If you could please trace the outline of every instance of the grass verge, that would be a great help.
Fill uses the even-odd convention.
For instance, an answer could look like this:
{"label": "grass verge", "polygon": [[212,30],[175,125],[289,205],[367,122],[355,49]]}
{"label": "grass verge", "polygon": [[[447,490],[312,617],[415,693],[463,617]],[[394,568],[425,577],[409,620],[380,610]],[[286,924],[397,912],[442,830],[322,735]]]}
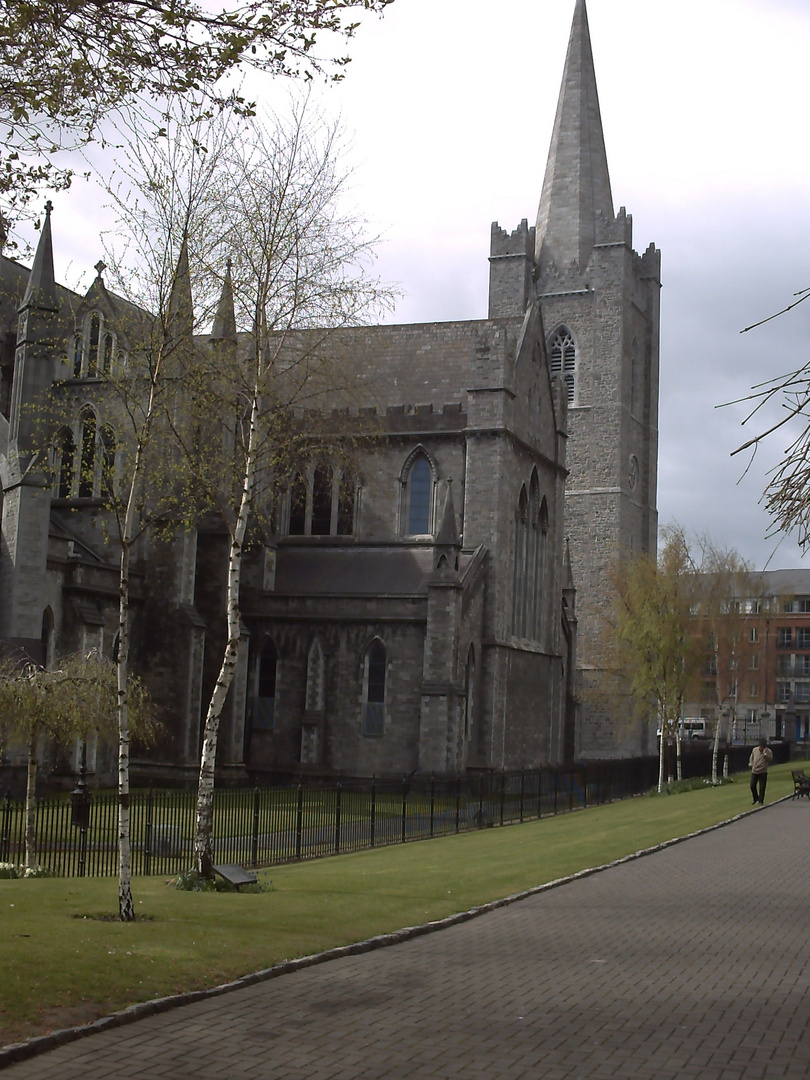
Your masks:
{"label": "grass verge", "polygon": [[[272,868],[260,873],[262,881],[273,884],[263,893],[178,892],[162,878],[135,878],[133,888],[138,919],[130,925],[109,918],[117,911],[117,884],[112,878],[0,880],[0,908],[3,930],[3,977],[0,981],[0,1046],[64,1026],[83,1023],[148,998],[210,987],[278,962],[446,916],[612,860],[733,817],[749,806],[747,777],[741,776],[737,783],[659,798],[641,797],[536,822]],[[767,794],[770,802],[792,791],[789,764],[771,769]]]}

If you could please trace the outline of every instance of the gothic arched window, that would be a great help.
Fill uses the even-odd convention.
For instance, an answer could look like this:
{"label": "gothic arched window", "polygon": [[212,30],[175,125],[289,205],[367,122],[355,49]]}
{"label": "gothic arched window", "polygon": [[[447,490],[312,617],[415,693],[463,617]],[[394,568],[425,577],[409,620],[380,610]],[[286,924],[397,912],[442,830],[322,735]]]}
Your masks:
{"label": "gothic arched window", "polygon": [[114,339],[112,333],[107,332],[104,338],[103,363],[103,374],[110,374],[112,367],[114,348]]}
{"label": "gothic arched window", "polygon": [[116,441],[114,431],[108,424],[101,428],[101,471],[102,493],[110,494],[114,493]]}
{"label": "gothic arched window", "polygon": [[530,584],[527,580],[527,569],[529,562],[529,502],[525,486],[521,487],[517,510],[515,532],[513,600],[512,617],[512,633],[517,636],[525,636],[526,616]]}
{"label": "gothic arched window", "polygon": [[80,378],[82,374],[83,358],[84,344],[82,335],[79,333],[74,334],[73,349],[73,374],[74,378]]}
{"label": "gothic arched window", "polygon": [[430,464],[426,456],[420,453],[415,459],[409,468],[406,484],[406,507],[407,533],[411,535],[426,535],[431,533],[433,502],[433,476]]}
{"label": "gothic arched window", "polygon": [[56,448],[57,498],[71,498],[73,491],[76,446],[72,431],[65,427],[59,434]]}
{"label": "gothic arched window", "polygon": [[311,535],[318,536],[328,536],[331,532],[332,510],[332,471],[326,464],[320,464],[314,469],[313,480],[312,513],[311,524]]}
{"label": "gothic arched window", "polygon": [[337,535],[352,535],[354,531],[354,524],[356,489],[356,480],[350,471],[343,470],[340,477],[338,490]]}
{"label": "gothic arched window", "polygon": [[554,332],[549,342],[548,351],[550,372],[552,376],[561,376],[566,384],[568,404],[573,404],[576,398],[577,366],[576,346],[570,330],[566,326],[562,326]]}
{"label": "gothic arched window", "polygon": [[289,523],[288,531],[290,535],[299,536],[305,535],[306,531],[307,488],[306,481],[303,475],[299,473],[295,478],[290,488]]}
{"label": "gothic arched window", "polygon": [[256,695],[254,699],[251,720],[251,726],[253,730],[272,730],[275,725],[275,711],[278,657],[277,651],[272,639],[266,638],[263,643],[257,666],[256,681]]}
{"label": "gothic arched window", "polygon": [[82,414],[81,448],[78,493],[79,498],[92,498],[95,493],[96,441],[97,426],[96,418],[92,410],[88,409]]}
{"label": "gothic arched window", "polygon": [[307,675],[305,708],[307,712],[319,712],[324,709],[325,701],[325,658],[319,638],[315,638],[310,648],[307,663]]}
{"label": "gothic arched window", "polygon": [[101,319],[99,313],[95,312],[90,316],[89,327],[88,354],[87,363],[87,373],[88,377],[93,377],[97,375],[98,371],[99,345],[101,329]]}
{"label": "gothic arched window", "polygon": [[364,657],[364,695],[363,710],[361,722],[361,734],[371,736],[383,736],[385,727],[385,704],[387,659],[385,647],[379,639],[375,639],[369,646]]}

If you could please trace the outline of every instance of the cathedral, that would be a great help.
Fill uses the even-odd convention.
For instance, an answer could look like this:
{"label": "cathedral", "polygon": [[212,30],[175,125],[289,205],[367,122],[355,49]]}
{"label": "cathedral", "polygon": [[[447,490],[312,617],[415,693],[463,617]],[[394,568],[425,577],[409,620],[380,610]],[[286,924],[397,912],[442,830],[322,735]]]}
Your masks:
{"label": "cathedral", "polygon": [[[339,421],[360,448],[356,463],[315,460],[278,496],[272,535],[246,553],[241,589],[242,649],[219,736],[218,769],[222,782],[313,774],[387,775],[527,767],[643,752],[641,731],[592,705],[586,687],[599,676],[599,640],[610,599],[608,569],[623,554],[655,551],[660,254],[652,244],[640,257],[632,247],[632,221],[623,207],[614,214],[585,3],[577,0],[536,224],[491,231],[489,312],[479,320],[340,330],[346,354],[357,358],[352,408]],[[3,494],[0,564],[0,637],[44,664],[91,646],[113,655],[118,617],[118,551],[106,518],[101,478],[116,467],[117,432],[103,393],[104,377],[124,353],[138,355],[129,306],[103,283],[103,264],[86,295],[80,297],[55,282],[52,249],[59,229],[48,211],[31,270],[4,256],[0,270],[0,472]],[[135,551],[132,580],[134,631],[132,666],[145,677],[161,712],[163,737],[133,756],[133,782],[185,783],[196,777],[203,715],[224,647],[225,540],[223,533],[203,522],[170,539],[144,541]],[[74,412],[54,441],[50,466],[43,469],[29,402],[54,385]],[[214,327],[193,342],[200,350],[239,346],[231,302],[224,289]],[[102,747],[87,760],[99,783],[108,778]],[[361,438],[373,420],[374,439]]]}

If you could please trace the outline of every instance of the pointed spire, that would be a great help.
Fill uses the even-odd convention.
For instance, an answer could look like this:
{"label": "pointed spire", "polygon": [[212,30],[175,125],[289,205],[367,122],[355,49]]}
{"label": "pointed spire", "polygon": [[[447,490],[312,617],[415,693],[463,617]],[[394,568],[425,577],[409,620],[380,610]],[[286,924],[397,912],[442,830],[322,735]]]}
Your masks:
{"label": "pointed spire", "polygon": [[561,270],[575,262],[584,271],[595,242],[597,217],[613,220],[613,206],[585,1],[576,0],[576,4],[536,226],[536,260],[545,267],[552,259]]}
{"label": "pointed spire", "polygon": [[457,526],[452,493],[452,480],[448,477],[447,484],[447,491],[441,525],[435,542],[436,546],[461,547],[461,542]]}
{"label": "pointed spire", "polygon": [[231,269],[232,265],[229,257],[226,262],[226,273],[211,333],[211,338],[217,340],[236,341],[236,326]]}
{"label": "pointed spire", "polygon": [[33,264],[20,310],[33,306],[57,311],[59,307],[54,272],[52,239],[50,218],[52,206],[50,199],[45,206],[45,221],[42,228]]}
{"label": "pointed spire", "polygon": [[193,331],[193,311],[187,243],[187,239],[184,235],[172,283],[167,312],[167,325],[171,336],[175,341],[185,338],[191,338]]}

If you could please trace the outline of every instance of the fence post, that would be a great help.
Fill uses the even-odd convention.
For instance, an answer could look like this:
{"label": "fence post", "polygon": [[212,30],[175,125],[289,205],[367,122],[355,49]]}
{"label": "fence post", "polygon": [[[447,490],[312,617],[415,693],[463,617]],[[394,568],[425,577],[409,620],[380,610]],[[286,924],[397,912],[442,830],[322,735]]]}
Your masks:
{"label": "fence post", "polygon": [[335,816],[334,847],[335,854],[339,854],[340,849],[341,811],[341,785],[339,777],[338,779],[336,789]]}
{"label": "fence post", "polygon": [[401,826],[401,842],[405,843],[406,839],[407,802],[407,775],[403,773],[402,788],[402,803]]}
{"label": "fence post", "polygon": [[500,806],[500,825],[503,826],[504,822],[505,796],[506,778],[506,773],[505,769],[502,769],[501,774]]}
{"label": "fence post", "polygon": [[524,782],[525,778],[524,769],[521,769],[520,786],[519,822],[523,824],[524,814]]}
{"label": "fence post", "polygon": [[430,827],[429,834],[432,839],[434,835],[434,808],[435,784],[434,773],[431,771],[430,792]]}
{"label": "fence post", "polygon": [[303,809],[303,788],[301,779],[299,776],[298,783],[296,826],[296,858],[300,860],[302,852]]}
{"label": "fence post", "polygon": [[258,787],[254,789],[253,827],[252,842],[252,865],[258,865],[258,845],[260,812],[260,795]]}
{"label": "fence post", "polygon": [[554,772],[553,806],[553,812],[555,816],[558,812],[558,800],[559,778],[559,770],[555,765]]}
{"label": "fence post", "polygon": [[370,821],[370,845],[372,849],[375,845],[376,806],[376,778],[374,774],[372,777],[371,798]]}
{"label": "fence post", "polygon": [[2,836],[0,840],[0,851],[2,854],[3,861],[10,861],[10,832],[11,810],[11,799],[10,792],[7,790],[4,801],[4,806]]}
{"label": "fence post", "polygon": [[146,808],[145,837],[144,840],[144,872],[147,877],[151,874],[152,842],[153,836],[153,787],[150,785],[148,793]]}
{"label": "fence post", "polygon": [[458,834],[460,830],[460,806],[461,784],[460,776],[457,774],[456,781],[455,817],[455,832]]}
{"label": "fence post", "polygon": [[540,820],[542,816],[542,794],[543,772],[542,768],[538,768],[537,773],[538,788],[537,805],[537,819]]}
{"label": "fence post", "polygon": [[483,828],[484,823],[483,806],[483,774],[478,777],[479,791],[478,821],[479,829]]}

